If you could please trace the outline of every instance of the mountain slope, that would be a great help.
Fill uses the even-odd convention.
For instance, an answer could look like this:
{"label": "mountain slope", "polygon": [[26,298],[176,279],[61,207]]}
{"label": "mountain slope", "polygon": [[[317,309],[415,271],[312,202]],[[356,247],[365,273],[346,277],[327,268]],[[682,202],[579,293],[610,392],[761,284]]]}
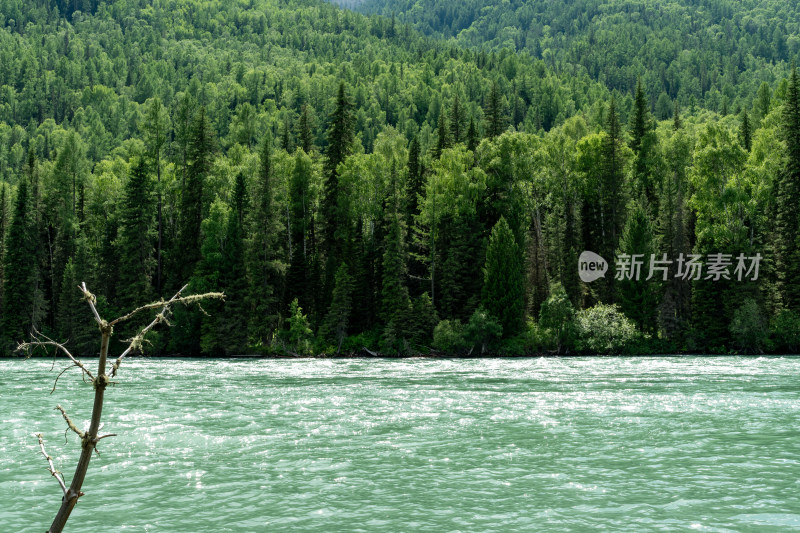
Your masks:
{"label": "mountain slope", "polygon": [[409,22],[424,33],[451,38],[464,45],[525,50],[557,69],[565,65],[580,65],[595,79],[605,83],[609,88],[632,93],[638,76],[642,79],[652,102],[678,99],[685,107],[693,100],[717,111],[732,110],[736,106],[749,106],[762,81],[772,83],[785,76],[788,64],[800,54],[800,8],[797,4],[772,0],[736,2],[727,0],[558,0],[553,1],[511,0],[500,2],[473,0],[454,2],[435,0],[366,0],[358,8],[367,13],[397,14],[399,20]]}

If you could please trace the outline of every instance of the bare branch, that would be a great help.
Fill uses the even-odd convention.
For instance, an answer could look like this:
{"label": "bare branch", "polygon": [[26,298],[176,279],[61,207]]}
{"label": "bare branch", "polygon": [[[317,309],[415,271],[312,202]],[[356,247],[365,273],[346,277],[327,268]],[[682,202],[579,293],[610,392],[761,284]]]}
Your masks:
{"label": "bare branch", "polygon": [[171,306],[177,303],[188,304],[195,303],[205,299],[224,299],[224,293],[217,293],[213,292],[182,297],[181,293],[188,286],[184,286],[169,300],[143,306],[131,313],[111,322],[112,325],[122,320],[126,320],[135,313],[142,310],[161,307],[161,310],[151,322],[141,330],[129,341],[129,345],[116,360],[112,365],[111,372],[111,376],[115,377],[123,358],[135,351],[140,350],[145,338],[146,334],[156,325],[163,322],[167,322],[167,315],[170,310]]}
{"label": "bare branch", "polygon": [[[64,345],[53,340],[45,335],[35,330],[31,337],[33,338],[33,342],[20,343],[17,348],[18,351],[26,351],[30,353],[35,349],[47,346],[52,346],[56,348],[56,354],[60,350],[70,359],[75,366],[79,367],[86,376],[92,381],[94,381],[94,376],[78,359],[74,357]],[[54,383],[53,391],[56,389]],[[56,383],[59,380],[56,377]],[[59,377],[64,372],[62,371]]]}
{"label": "bare branch", "polygon": [[105,322],[103,320],[100,316],[96,308],[96,298],[87,288],[85,282],[82,282],[81,286],[78,287],[83,294],[85,299],[89,305],[94,315],[96,321],[101,328],[103,327]]}
{"label": "bare branch", "polygon": [[43,435],[39,433],[35,435],[37,436],[41,452],[47,461],[49,466],[49,470],[51,474],[58,482],[65,496],[67,493],[67,488],[63,479],[63,475],[55,469],[52,457],[47,454],[44,447],[43,439]]}
{"label": "bare branch", "polygon": [[63,417],[69,428],[74,432],[82,439],[86,436],[86,433],[78,429],[77,427],[69,417],[64,410],[61,405],[57,405],[56,409],[60,411]]}

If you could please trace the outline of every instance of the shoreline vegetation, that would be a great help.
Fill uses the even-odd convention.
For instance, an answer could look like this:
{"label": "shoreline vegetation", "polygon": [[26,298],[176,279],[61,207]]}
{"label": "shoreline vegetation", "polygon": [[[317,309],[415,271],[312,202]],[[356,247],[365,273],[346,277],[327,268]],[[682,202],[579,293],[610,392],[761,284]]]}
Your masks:
{"label": "shoreline vegetation", "polygon": [[[113,0],[84,2],[0,0],[0,353],[8,354],[37,331],[79,353],[96,352],[96,327],[80,308],[80,282],[92,287],[102,316],[117,316],[188,284],[191,293],[224,292],[226,300],[177,307],[139,348],[149,355],[169,353],[216,356],[244,353],[307,355],[368,351],[385,355],[543,353],[765,353],[800,350],[800,77],[793,65],[800,51],[795,22],[776,32],[759,32],[755,20],[736,28],[744,7],[731,6],[707,16],[729,20],[743,38],[724,41],[710,72],[702,58],[662,65],[672,46],[653,42],[652,67],[611,83],[560,53],[548,30],[525,36],[526,45],[469,46],[424,35],[392,18],[359,14],[316,0],[255,0],[243,2]],[[578,258],[587,250],[612,263],[606,276],[588,283],[579,277]],[[763,258],[761,271],[736,279],[736,257]],[[766,3],[766,21],[800,17],[777,1]],[[618,257],[643,258],[641,277],[619,272]],[[110,339],[112,352],[143,325],[131,320]],[[683,257],[708,258],[701,276],[680,271]],[[668,22],[694,34],[680,11]],[[653,265],[662,256],[673,261],[653,278]],[[475,11],[459,2],[451,4],[453,17]],[[628,2],[609,0],[628,18]],[[625,62],[622,52],[602,60]]]}

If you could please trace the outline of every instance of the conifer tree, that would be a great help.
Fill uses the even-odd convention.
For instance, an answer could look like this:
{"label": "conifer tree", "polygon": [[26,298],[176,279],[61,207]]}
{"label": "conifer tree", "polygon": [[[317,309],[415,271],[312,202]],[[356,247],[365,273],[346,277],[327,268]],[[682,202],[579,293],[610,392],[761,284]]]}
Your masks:
{"label": "conifer tree", "polygon": [[156,265],[153,242],[153,205],[152,182],[149,177],[144,157],[134,163],[124,190],[124,194],[119,210],[119,231],[116,244],[119,261],[119,273],[117,283],[120,306],[126,309],[133,309],[153,299],[152,278]]}
{"label": "conifer tree", "polygon": [[156,220],[157,228],[155,289],[156,294],[161,294],[163,265],[162,257],[164,236],[163,217],[162,176],[162,160],[164,147],[167,139],[167,131],[169,127],[169,118],[159,98],[154,98],[147,112],[144,130],[148,158],[156,177],[156,187],[157,207]]}
{"label": "conifer tree", "polygon": [[384,241],[383,263],[381,297],[381,314],[385,324],[384,335],[384,344],[387,350],[397,353],[404,353],[408,351],[411,303],[406,282],[407,272],[405,258],[405,229],[400,210],[396,168],[393,163],[390,178],[390,186],[386,216],[386,225],[387,231]]}
{"label": "conifer tree", "polygon": [[479,143],[479,135],[475,123],[474,118],[470,117],[470,124],[467,133],[467,149],[474,153]]}
{"label": "conifer tree", "polygon": [[[607,120],[607,134],[604,138],[600,174],[600,200],[602,212],[601,256],[606,257],[612,257],[616,249],[624,218],[623,199],[623,182],[622,163],[619,145],[621,136],[615,100],[612,98],[609,108]],[[615,291],[613,290],[614,281],[613,277],[608,277],[600,286],[604,288],[601,293],[601,298],[607,301],[613,301]]]}
{"label": "conifer tree", "polygon": [[741,144],[745,150],[749,152],[752,146],[752,134],[750,122],[748,114],[746,110],[743,110],[741,120],[739,134],[739,139]]}
{"label": "conifer tree", "polygon": [[349,226],[348,213],[340,208],[338,167],[352,151],[355,138],[353,104],[347,94],[344,82],[340,82],[334,110],[330,118],[330,127],[328,133],[328,144],[324,169],[325,177],[324,191],[321,203],[321,216],[324,228],[322,243],[325,260],[324,289],[322,305],[327,308],[330,295],[332,293],[335,271],[344,258],[344,254],[349,238]]}
{"label": "conifer tree", "polygon": [[205,213],[204,198],[205,181],[210,171],[213,154],[212,131],[206,115],[205,107],[201,107],[193,121],[188,150],[188,166],[185,186],[182,192],[181,201],[179,234],[175,244],[173,261],[174,285],[179,286],[191,277],[195,267],[201,256],[201,224]]}
{"label": "conifer tree", "polygon": [[796,67],[793,67],[783,113],[783,134],[786,144],[785,165],[777,180],[775,223],[775,240],[777,287],[784,307],[795,310],[800,304],[800,208],[800,134],[800,78]]}
{"label": "conifer tree", "polygon": [[5,261],[5,248],[6,238],[9,222],[9,213],[7,208],[8,202],[8,186],[4,183],[0,183],[0,315],[2,315],[2,310],[3,294],[5,279],[4,271]]}
{"label": "conifer tree", "polygon": [[6,243],[4,292],[2,305],[3,315],[0,321],[2,328],[2,343],[5,350],[13,350],[18,342],[26,340],[31,330],[34,299],[33,271],[30,261],[34,254],[35,235],[31,217],[31,200],[28,188],[28,180],[23,178],[18,187]]}
{"label": "conifer tree", "polygon": [[680,106],[677,98],[674,105],[673,120],[673,130],[676,131],[680,130],[682,127],[682,123],[680,113]]}
{"label": "conifer tree", "polygon": [[499,136],[505,129],[505,114],[498,84],[494,82],[487,100],[485,111],[486,121],[486,135],[491,138]]}
{"label": "conifer tree", "polygon": [[450,115],[450,133],[453,144],[457,144],[462,142],[463,134],[463,121],[464,123],[463,111],[458,93],[456,93],[454,97],[453,104]]}
{"label": "conifer tree", "polygon": [[350,323],[352,308],[353,280],[349,273],[348,265],[343,262],[337,270],[331,304],[320,331],[320,336],[327,341],[333,343],[337,349],[337,354],[341,349],[342,343],[347,335]]}
{"label": "conifer tree", "polygon": [[247,291],[247,282],[244,255],[244,222],[246,215],[247,195],[244,174],[240,172],[237,176],[235,183],[231,209],[228,214],[220,277],[222,289],[226,296],[218,322],[218,331],[220,342],[224,344],[226,353],[231,354],[243,354],[248,346],[248,317],[246,301]]}
{"label": "conifer tree", "polygon": [[637,156],[642,148],[642,143],[645,136],[651,128],[649,112],[649,105],[642,85],[641,78],[637,83],[635,95],[633,113],[631,117],[631,123],[630,128],[631,138],[630,147]]}
{"label": "conifer tree", "polygon": [[450,140],[448,132],[447,120],[444,113],[440,113],[438,122],[437,133],[437,142],[434,148],[433,155],[434,159],[440,158],[443,151],[450,147]]}
{"label": "conifer tree", "polygon": [[250,283],[249,298],[251,312],[250,321],[250,333],[257,344],[266,345],[271,341],[272,333],[278,326],[281,273],[285,267],[282,261],[283,252],[278,235],[283,229],[275,202],[276,178],[273,171],[271,137],[267,134],[262,143],[256,186],[248,225],[249,239],[247,245],[248,274]]}
{"label": "conifer tree", "polygon": [[498,320],[506,337],[510,337],[520,332],[523,324],[525,289],[525,284],[523,264],[521,251],[505,218],[501,217],[493,229],[489,241],[484,269],[484,285],[482,293],[482,302],[485,309]]}
{"label": "conifer tree", "polygon": [[300,117],[298,123],[298,131],[297,133],[299,145],[307,154],[311,154],[314,146],[313,139],[313,132],[312,119],[310,113],[308,104],[304,103],[302,107]]}
{"label": "conifer tree", "polygon": [[642,264],[640,272],[629,272],[617,283],[618,301],[624,314],[634,321],[640,330],[654,334],[656,322],[657,290],[658,279],[648,279],[651,255],[655,253],[654,231],[648,215],[641,200],[635,204],[628,217],[620,241],[617,257],[627,256],[631,258],[631,262],[641,260]]}
{"label": "conifer tree", "polygon": [[288,225],[289,251],[289,267],[287,275],[287,299],[297,298],[302,307],[313,313],[314,294],[313,271],[313,252],[311,236],[313,219],[312,212],[311,181],[312,163],[310,157],[299,149],[295,152],[294,167],[289,186],[289,218]]}

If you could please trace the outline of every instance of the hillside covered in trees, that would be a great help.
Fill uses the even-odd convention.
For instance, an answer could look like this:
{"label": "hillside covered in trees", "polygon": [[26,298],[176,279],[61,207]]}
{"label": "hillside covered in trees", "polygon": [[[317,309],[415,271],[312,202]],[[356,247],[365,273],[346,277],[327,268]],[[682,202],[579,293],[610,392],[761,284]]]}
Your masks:
{"label": "hillside covered in trees", "polygon": [[[725,111],[703,95],[669,95],[668,113],[653,105],[651,71],[632,71],[636,89],[602,83],[584,66],[499,47],[485,50],[423,35],[392,17],[366,16],[317,0],[253,0],[234,2],[195,0],[83,2],[0,0],[0,352],[7,354],[34,329],[66,341],[78,353],[95,353],[95,329],[75,286],[83,280],[97,295],[103,316],[115,316],[189,283],[192,291],[224,290],[226,302],[179,309],[144,349],[153,354],[330,353],[368,349],[387,354],[488,353],[796,350],[800,341],[800,217],[800,82],[783,64],[798,54],[791,47],[752,71],[733,65],[741,77]],[[587,284],[578,277],[578,256],[585,249],[613,257],[729,254],[734,264],[722,279],[689,278],[670,265],[664,279],[615,279],[613,264],[607,277]],[[758,280],[735,279],[736,256],[764,257]],[[690,66],[678,67],[681,79],[697,79]]]}
{"label": "hillside covered in trees", "polygon": [[688,108],[693,102],[724,115],[753,106],[754,96],[762,83],[772,86],[786,75],[791,60],[800,52],[800,9],[796,3],[768,0],[739,1],[735,0],[561,0],[542,2],[527,0],[494,1],[490,0],[469,0],[454,2],[435,0],[364,0],[344,5],[369,13],[380,13],[411,24],[425,34],[451,38],[457,43],[477,49],[505,49],[524,51],[558,71],[576,66],[611,89],[632,95],[640,78],[658,119],[668,119],[675,101]]}

